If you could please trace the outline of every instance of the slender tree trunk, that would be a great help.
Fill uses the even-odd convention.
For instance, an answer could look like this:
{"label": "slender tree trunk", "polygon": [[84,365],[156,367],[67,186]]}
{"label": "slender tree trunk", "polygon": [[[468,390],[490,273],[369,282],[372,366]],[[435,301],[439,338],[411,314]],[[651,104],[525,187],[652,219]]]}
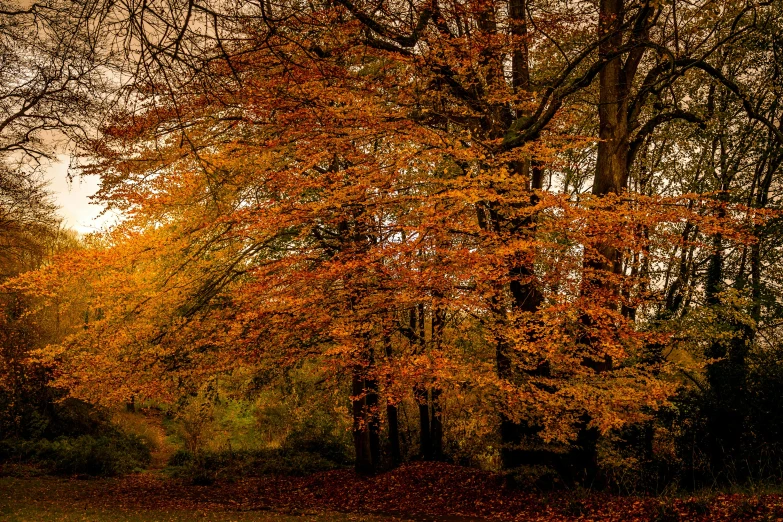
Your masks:
{"label": "slender tree trunk", "polygon": [[[430,460],[432,455],[430,418],[428,390],[424,384],[420,383],[414,387],[414,396],[418,405],[419,415],[420,437],[420,457],[424,460]],[[425,308],[423,303],[418,303],[416,310],[416,328],[419,346],[419,352],[423,352],[425,348],[426,336],[425,313]]]}
{"label": "slender tree trunk", "polygon": [[380,423],[378,413],[378,390],[377,381],[372,373],[374,364],[371,349],[367,347],[368,352],[363,356],[367,366],[355,365],[352,375],[352,397],[353,434],[356,459],[356,472],[363,474],[371,474],[377,472],[380,462]]}
{"label": "slender tree trunk", "polygon": [[[400,433],[399,428],[398,409],[396,405],[390,401],[387,396],[387,403],[386,408],[388,427],[389,450],[393,466],[398,466],[401,462]],[[392,350],[391,339],[387,333],[384,337],[384,347],[387,360],[391,361],[392,355]]]}
{"label": "slender tree trunk", "polygon": [[427,389],[423,385],[417,384],[414,388],[414,396],[418,405],[419,414],[420,436],[420,457],[424,460],[432,460],[432,454],[431,431],[428,394]]}
{"label": "slender tree trunk", "polygon": [[[751,288],[753,303],[751,313],[752,318],[757,322],[761,319],[761,307],[762,271],[761,242],[762,228],[760,225],[755,227],[754,234],[757,240],[751,247],[750,265],[751,279]],[[755,199],[755,204],[756,208],[766,208],[769,201],[770,190],[774,174],[783,162],[783,153],[778,147],[769,157],[765,165],[766,167],[765,174],[760,180]],[[770,137],[770,146],[776,142]]]}
{"label": "slender tree trunk", "polygon": [[357,472],[361,474],[370,474],[374,472],[375,468],[372,456],[372,452],[370,440],[370,429],[367,417],[367,413],[365,391],[365,382],[361,368],[355,368],[352,377],[352,398],[353,435],[355,455],[355,467]]}
{"label": "slender tree trunk", "polygon": [[[709,402],[710,446],[713,469],[718,472],[731,468],[740,480],[746,469],[742,464],[745,460],[743,441],[747,440],[745,430],[748,404],[747,383],[748,372],[747,357],[754,333],[749,325],[737,319],[733,312],[720,318],[733,335],[727,339],[715,339],[705,354],[714,361],[707,367],[707,377],[710,387]],[[710,258],[705,286],[707,304],[718,309],[734,306],[730,303],[721,304],[720,294],[724,289],[724,241],[721,233],[713,236],[713,251]],[[723,140],[716,138],[719,154],[719,161],[721,177],[721,191],[718,197],[720,203],[728,202],[731,179],[738,165],[731,165]],[[757,267],[755,258],[757,254],[751,249],[750,261],[752,285]],[[716,217],[720,220],[726,217],[725,207],[721,205],[718,209]],[[765,180],[761,180],[757,191],[766,192]],[[737,280],[742,281],[744,275],[741,271]],[[751,314],[756,313],[751,307]]]}
{"label": "slender tree trunk", "polygon": [[387,402],[387,416],[388,426],[389,448],[392,463],[395,467],[400,464],[402,460],[401,456],[400,437],[398,414],[398,410],[397,406]]}
{"label": "slender tree trunk", "polygon": [[717,305],[719,302],[719,294],[723,277],[722,242],[722,238],[720,234],[716,234],[713,238],[713,252],[710,257],[705,285],[705,293],[708,305]]}
{"label": "slender tree trunk", "polygon": [[761,256],[760,241],[757,241],[751,245],[750,266],[752,303],[751,316],[757,323],[761,317]]}
{"label": "slender tree trunk", "polygon": [[[443,428],[441,398],[442,391],[436,384],[430,390],[431,421],[430,425],[431,441],[431,458],[434,460],[440,460],[444,457],[443,446]],[[432,322],[431,332],[432,346],[434,350],[441,351],[446,319],[445,312],[441,306],[439,301],[443,296],[437,291],[433,291]]]}
{"label": "slender tree trunk", "polygon": [[[378,388],[378,382],[374,375],[369,375],[365,378],[366,396],[366,414],[368,418],[368,434],[370,454],[373,470],[375,472],[379,468],[381,452],[380,449],[380,420]],[[374,364],[371,351],[369,356],[371,368]]]}
{"label": "slender tree trunk", "polygon": [[[431,460],[432,456],[432,447],[430,413],[429,393],[426,384],[420,382],[413,385],[413,393],[417,406],[419,414],[419,455],[422,460]],[[420,303],[409,311],[409,324],[407,330],[407,334],[414,348],[414,353],[421,354],[425,349],[425,337],[426,333],[425,322],[425,308],[423,303]]]}
{"label": "slender tree trunk", "polygon": [[431,458],[434,460],[442,460],[444,455],[443,446],[443,434],[442,411],[440,398],[442,393],[440,389],[436,387],[431,390],[431,407],[432,411],[431,428]]}
{"label": "slender tree trunk", "polygon": [[[707,357],[718,359],[707,367],[707,378],[710,388],[707,416],[709,428],[709,456],[713,473],[720,474],[729,464],[736,449],[736,457],[741,458],[739,429],[744,424],[740,413],[735,406],[739,399],[734,365],[725,341],[717,340],[710,345],[707,351]],[[714,251],[710,257],[705,284],[706,303],[711,306],[717,306],[720,302],[720,291],[722,290],[723,272],[722,239],[720,233],[713,236],[713,247]]]}

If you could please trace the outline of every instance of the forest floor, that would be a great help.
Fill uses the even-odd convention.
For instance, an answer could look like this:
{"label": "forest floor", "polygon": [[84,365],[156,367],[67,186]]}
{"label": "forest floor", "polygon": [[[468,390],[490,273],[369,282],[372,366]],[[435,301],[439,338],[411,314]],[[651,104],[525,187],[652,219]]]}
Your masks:
{"label": "forest floor", "polygon": [[168,477],[157,470],[119,478],[85,480],[49,477],[23,476],[0,478],[0,521],[76,520],[179,521],[191,520],[292,522],[301,520],[338,521],[358,520],[372,522],[411,521],[449,522],[490,520],[511,521],[555,521],[578,520],[623,521],[660,521],[783,520],[783,495],[735,495],[721,494],[691,498],[624,497],[605,494],[569,491],[545,494],[506,489],[497,476],[481,471],[444,464],[415,463],[372,477],[360,477],[348,469],[318,473],[305,477],[273,477],[245,479],[206,486],[194,486]]}

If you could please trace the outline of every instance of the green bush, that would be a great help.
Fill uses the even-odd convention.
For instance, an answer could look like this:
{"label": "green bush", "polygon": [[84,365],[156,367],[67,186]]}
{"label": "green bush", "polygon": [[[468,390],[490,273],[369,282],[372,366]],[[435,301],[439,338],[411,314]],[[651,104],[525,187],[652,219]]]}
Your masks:
{"label": "green bush", "polygon": [[150,450],[140,437],[116,433],[97,437],[86,435],[74,438],[61,437],[54,440],[43,439],[34,441],[16,440],[8,440],[0,442],[0,461],[13,461],[37,464],[50,473],[65,475],[113,476],[135,471],[148,465],[150,461]]}
{"label": "green bush", "polygon": [[193,460],[193,454],[189,451],[180,449],[175,452],[169,459],[168,465],[172,467],[178,467],[187,466],[191,464]]}
{"label": "green bush", "polygon": [[177,451],[169,461],[170,470],[173,476],[188,480],[195,484],[210,484],[216,480],[229,480],[240,477],[272,475],[301,476],[317,472],[340,468],[348,464],[344,459],[334,460],[318,453],[282,448],[282,449],[204,452],[195,455],[183,450]]}
{"label": "green bush", "polygon": [[283,453],[292,459],[322,459],[340,465],[350,464],[353,458],[353,449],[344,437],[340,437],[334,428],[333,424],[328,417],[313,416],[307,419],[295,428],[286,438],[282,446]]}

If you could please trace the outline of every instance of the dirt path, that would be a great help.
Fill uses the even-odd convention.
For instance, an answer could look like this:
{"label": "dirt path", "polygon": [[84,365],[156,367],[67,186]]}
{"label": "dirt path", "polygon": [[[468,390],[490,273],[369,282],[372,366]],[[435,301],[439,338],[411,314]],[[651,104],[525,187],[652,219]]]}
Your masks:
{"label": "dirt path", "polygon": [[151,410],[146,410],[135,412],[122,411],[115,411],[112,416],[112,423],[124,432],[137,435],[146,441],[151,451],[151,460],[148,470],[155,472],[164,469],[177,449],[176,445],[170,442],[163,424],[163,417],[159,411]]}
{"label": "dirt path", "polygon": [[176,452],[177,447],[169,441],[160,416],[152,415],[145,415],[145,418],[151,430],[157,434],[157,443],[151,454],[150,470],[160,470],[166,467],[171,457]]}

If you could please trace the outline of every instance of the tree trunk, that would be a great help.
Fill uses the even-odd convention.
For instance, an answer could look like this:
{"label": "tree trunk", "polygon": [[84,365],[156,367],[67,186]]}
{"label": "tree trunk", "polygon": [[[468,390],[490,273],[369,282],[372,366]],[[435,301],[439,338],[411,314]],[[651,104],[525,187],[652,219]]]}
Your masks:
{"label": "tree trunk", "polygon": [[359,366],[355,367],[352,374],[352,397],[353,435],[356,460],[355,465],[357,473],[370,474],[377,472],[380,462],[380,424],[378,414],[378,396],[377,381],[369,372],[374,364],[370,353],[365,356],[369,367],[365,368]]}
{"label": "tree trunk", "polygon": [[365,382],[361,370],[357,368],[353,370],[352,381],[352,399],[353,435],[355,454],[355,468],[358,474],[369,474],[373,473],[375,469],[372,454],[370,439],[370,431],[366,413]]}
{"label": "tree trunk", "polygon": [[[516,422],[505,413],[501,412],[500,420],[501,450],[501,460],[503,469],[513,469],[529,463],[542,463],[541,451],[534,454],[523,447],[525,437],[534,436],[541,428],[528,421]],[[517,93],[525,93],[531,91],[531,83],[529,61],[527,19],[527,0],[509,0],[509,14],[512,34],[518,39],[516,48],[512,56],[512,86]],[[512,299],[511,306],[514,310],[533,314],[537,312],[543,302],[543,297],[535,280],[535,275],[531,262],[511,267],[509,289]],[[529,205],[536,205],[538,198],[535,191],[542,189],[543,179],[543,170],[538,162],[529,158],[524,160],[513,162],[510,167],[515,176],[518,186],[514,190],[529,191]],[[505,340],[499,340],[496,350],[496,364],[498,375],[501,379],[513,382],[518,371],[514,369],[509,352],[511,348]],[[507,225],[517,234],[535,235],[534,223],[530,215],[523,218],[512,218]],[[549,367],[545,360],[537,361],[536,370],[526,372],[530,375],[543,375],[548,372]],[[554,461],[554,453],[543,457],[543,462],[550,463]],[[499,233],[504,225],[497,223]],[[527,341],[536,342],[531,336]],[[497,311],[503,316],[502,310]]]}
{"label": "tree trunk", "polygon": [[431,428],[431,458],[434,460],[442,460],[444,455],[443,448],[443,435],[442,412],[440,398],[442,391],[436,387],[431,390],[431,407],[432,411]]}
{"label": "tree trunk", "polygon": [[[629,168],[630,132],[628,118],[629,99],[628,78],[621,55],[609,60],[599,74],[599,141],[597,151],[597,161],[592,193],[598,196],[621,193],[627,186]],[[603,59],[621,47],[623,43],[622,27],[624,16],[623,0],[600,0],[599,36],[606,38],[599,47],[599,57]],[[597,247],[600,260],[588,262],[589,268],[616,273],[620,270],[620,251],[611,244],[604,244]]]}
{"label": "tree trunk", "polygon": [[395,466],[399,465],[401,461],[400,434],[399,429],[398,410],[397,406],[387,402],[387,416],[388,426],[389,448],[392,464]]}
{"label": "tree trunk", "polygon": [[381,453],[380,448],[380,426],[378,388],[377,381],[374,377],[369,377],[365,379],[366,395],[365,404],[366,402],[366,412],[368,427],[368,439],[373,473],[379,469]]}
{"label": "tree trunk", "polygon": [[[628,61],[625,65],[621,56],[617,56],[607,62],[599,74],[599,137],[596,172],[592,191],[596,196],[620,192],[626,188],[628,180],[628,162],[630,146],[629,111],[629,85],[635,73],[634,57],[629,56]],[[600,0],[599,37],[605,38],[599,47],[599,58],[604,59],[623,45],[623,34],[622,27],[625,14],[623,0]]]}
{"label": "tree trunk", "polygon": [[757,324],[761,317],[761,258],[760,241],[757,241],[751,245],[750,266],[752,303],[751,316]]}
{"label": "tree trunk", "polygon": [[[387,396],[387,404],[386,408],[388,427],[389,450],[392,463],[395,466],[399,465],[401,461],[400,434],[399,429],[398,409],[396,405],[389,401]],[[392,349],[390,336],[386,333],[383,340],[384,344],[385,353],[387,360],[391,360],[392,356]]]}
{"label": "tree trunk", "polygon": [[432,460],[432,447],[431,436],[430,417],[428,395],[427,389],[422,385],[419,384],[414,387],[414,395],[418,406],[419,414],[420,436],[420,458],[423,460]]}
{"label": "tree trunk", "polygon": [[[622,30],[625,14],[624,0],[600,0],[598,34],[603,40],[599,46],[599,59],[608,60],[599,73],[599,138],[596,167],[592,191],[597,196],[620,193],[626,188],[628,180],[630,143],[629,112],[629,86],[641,55],[629,55],[625,64],[622,55],[607,59],[623,45],[624,34]],[[566,478],[572,481],[589,480],[597,475],[597,448],[598,434],[594,428],[589,428],[590,415],[585,413],[581,421],[575,447],[570,451],[566,460]],[[587,288],[607,288],[604,273],[621,273],[621,252],[614,245],[606,243],[596,245],[597,258],[585,259],[585,282]],[[581,344],[591,347],[593,351],[585,356],[583,364],[597,372],[612,370],[612,359],[607,355],[601,356],[597,340],[586,334],[581,340]],[[605,296],[603,306],[615,306],[618,299],[613,299],[612,295],[619,297],[619,288],[610,285],[610,296]],[[591,325],[591,319],[585,314],[581,319],[587,331]]]}
{"label": "tree trunk", "polygon": [[[441,389],[436,384],[430,389],[431,420],[430,424],[431,444],[431,459],[440,461],[443,457],[443,434],[442,411],[440,398],[442,393]],[[433,291],[432,322],[431,334],[433,349],[439,351],[441,348],[446,319],[445,312],[440,305],[439,300],[443,297],[439,291]]]}

